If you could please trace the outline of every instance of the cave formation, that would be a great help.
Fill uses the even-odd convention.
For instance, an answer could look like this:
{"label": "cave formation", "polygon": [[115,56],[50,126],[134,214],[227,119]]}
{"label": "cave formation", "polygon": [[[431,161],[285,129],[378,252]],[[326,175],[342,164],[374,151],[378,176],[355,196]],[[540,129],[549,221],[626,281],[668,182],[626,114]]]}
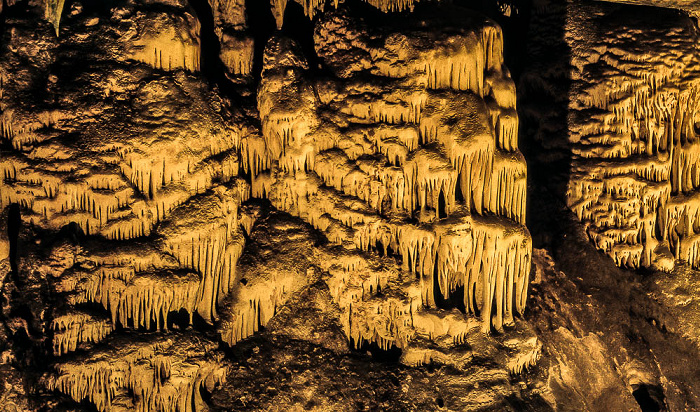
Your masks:
{"label": "cave formation", "polygon": [[700,411],[700,28],[700,7],[692,0],[310,0],[1,0],[0,5],[0,323],[0,406],[12,411],[447,410]]}

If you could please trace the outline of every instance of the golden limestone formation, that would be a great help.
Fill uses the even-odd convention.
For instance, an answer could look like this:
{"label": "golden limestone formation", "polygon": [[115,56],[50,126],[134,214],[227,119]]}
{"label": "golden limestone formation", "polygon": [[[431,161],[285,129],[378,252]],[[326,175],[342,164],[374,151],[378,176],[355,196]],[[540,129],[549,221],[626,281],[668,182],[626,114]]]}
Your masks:
{"label": "golden limestone formation", "polygon": [[[420,2],[420,0],[363,0],[383,12],[399,12],[408,10],[413,11],[415,4]],[[323,13],[327,3],[337,9],[341,1],[337,0],[326,1],[324,0],[293,0],[303,7],[305,15],[312,19],[315,15]],[[271,9],[275,18],[278,29],[281,29],[284,22],[284,15],[287,4],[289,0],[270,0]]]}
{"label": "golden limestone formation", "polygon": [[[85,254],[85,269],[77,268],[61,279],[63,291],[75,293],[70,302],[76,304],[90,302],[99,303],[112,313],[112,321],[127,326],[151,328],[151,322],[159,329],[164,326],[168,313],[184,309],[191,315],[196,312],[207,321],[216,317],[216,303],[227,294],[235,273],[235,263],[242,252],[244,243],[243,228],[250,225],[246,220],[248,216],[240,216],[239,204],[243,199],[238,189],[228,190],[217,187],[209,194],[195,197],[174,211],[169,219],[162,223],[156,235],[156,242],[113,242],[111,247],[101,242],[88,245]],[[196,276],[191,271],[201,274]]]}
{"label": "golden limestone formation", "polygon": [[[24,49],[18,48],[16,53],[9,53],[0,65],[0,74],[9,81],[2,83],[2,132],[14,150],[2,152],[0,168],[3,181],[0,185],[0,208],[18,202],[25,210],[22,216],[37,226],[56,229],[75,221],[86,234],[98,234],[109,239],[127,239],[150,234],[154,226],[190,197],[202,193],[219,182],[228,182],[238,174],[238,149],[241,138],[248,133],[243,121],[235,124],[222,121],[224,117],[241,116],[229,112],[222,101],[195,78],[179,71],[172,75],[153,72],[139,65],[128,65],[107,61],[86,68],[80,83],[87,87],[87,93],[48,77],[46,86],[64,96],[63,104],[45,110],[20,103],[27,92],[24,88],[31,74],[15,61],[23,58]],[[99,64],[111,65],[112,70],[103,75]],[[49,62],[37,61],[37,70]],[[67,41],[82,42],[75,37]]]}
{"label": "golden limestone formation", "polygon": [[[431,26],[436,22],[427,16],[421,29],[412,22],[402,22],[392,29],[372,29],[342,15],[328,13],[317,23],[315,39],[317,53],[336,77],[315,81],[308,80],[306,63],[290,40],[275,36],[267,45],[257,102],[262,122],[262,137],[248,136],[242,143],[243,168],[251,173],[253,197],[268,197],[274,206],[306,220],[349,254],[383,249],[401,255],[405,270],[416,274],[418,288],[404,314],[425,305],[435,306],[435,287],[445,299],[457,288],[464,288],[464,304],[470,313],[481,314],[483,331],[513,323],[513,315],[524,310],[530,265],[531,241],[524,224],[526,164],[517,149],[517,120],[514,87],[502,60],[502,33],[493,22],[457,10],[462,26],[474,28],[454,33]],[[355,271],[351,258],[344,270]]]}
{"label": "golden limestone formation", "polygon": [[[250,185],[238,176],[240,141],[250,133],[245,117],[199,77],[187,72],[199,69],[199,23],[186,8],[162,5],[168,11],[142,11],[133,6],[112,8],[112,18],[98,24],[93,17],[72,16],[62,27],[71,34],[57,39],[20,20],[8,20],[11,34],[0,58],[0,116],[3,144],[0,148],[0,210],[19,203],[24,226],[31,229],[38,247],[47,248],[49,257],[39,254],[25,258],[19,265],[19,277],[36,277],[36,287],[48,287],[56,301],[42,311],[40,301],[34,302],[57,360],[57,374],[46,377],[47,387],[63,392],[77,401],[87,400],[101,410],[185,411],[205,409],[199,392],[221,384],[226,371],[219,358],[206,354],[214,349],[191,333],[169,336],[167,328],[189,328],[195,314],[209,324],[217,318],[217,305],[230,291],[245,241],[244,231],[252,229],[254,214],[241,204],[250,198]],[[69,249],[38,242],[66,228],[81,241]],[[70,67],[71,77],[59,78],[52,73],[52,67]],[[125,328],[148,332],[144,342],[134,333],[125,338]],[[85,348],[79,360],[61,356]],[[3,219],[2,250],[8,249]],[[38,40],[27,48],[26,39]]]}
{"label": "golden limestone formation", "polygon": [[113,331],[113,327],[106,317],[98,317],[74,309],[70,311],[54,317],[52,323],[53,335],[53,352],[55,356],[60,356],[69,352],[74,352],[81,343],[96,343],[101,341]]}
{"label": "golden limestone formation", "polygon": [[675,258],[687,262],[696,268],[700,267],[700,199],[699,195],[700,175],[696,166],[700,157],[698,112],[700,100],[698,37],[689,20],[678,17],[656,21],[652,24],[639,23],[621,12],[609,11],[620,18],[620,23],[609,24],[597,17],[596,6],[570,6],[572,42],[573,76],[569,140],[572,146],[571,172],[566,203],[584,223],[593,242],[613,258],[618,265],[630,267],[649,266],[668,271],[673,270]]}
{"label": "golden limestone formation", "polygon": [[239,341],[252,335],[266,325],[289,299],[314,280],[312,274],[307,272],[307,268],[312,265],[316,255],[314,245],[315,239],[311,228],[298,222],[290,221],[289,216],[282,217],[280,212],[268,211],[261,211],[253,229],[254,241],[246,246],[247,253],[240,259],[237,275],[237,280],[231,288],[230,296],[226,300],[221,311],[221,319],[218,325],[222,340],[232,347]]}
{"label": "golden limestone formation", "polygon": [[133,45],[130,54],[130,58],[146,63],[157,69],[170,70],[181,68],[191,71],[196,71],[200,69],[200,58],[201,52],[199,36],[200,23],[190,10],[177,15],[165,12],[141,13],[143,25],[126,34]]}
{"label": "golden limestone formation", "polygon": [[221,354],[213,353],[217,345],[192,335],[171,335],[148,336],[130,334],[113,341],[109,345],[56,366],[57,374],[45,378],[47,388],[65,393],[77,402],[88,400],[99,411],[165,411],[194,412],[208,409],[201,396],[202,390],[210,391],[225,381],[226,367],[221,365]]}
{"label": "golden limestone formation", "polygon": [[[335,341],[319,337],[304,314],[296,312],[294,301],[311,290],[322,288],[326,297],[315,304],[324,307],[324,314],[338,323],[343,334],[357,350],[374,344],[381,349],[401,348],[401,363],[414,366],[435,362],[464,370],[473,367],[473,356],[485,347],[504,345],[500,350],[503,354],[491,376],[511,373],[518,374],[535,363],[540,355],[541,344],[530,328],[519,320],[515,328],[502,335],[503,341],[484,335],[481,321],[456,309],[425,308],[421,304],[421,288],[412,273],[402,270],[393,257],[347,249],[341,245],[320,243],[322,235],[308,225],[281,212],[261,210],[238,268],[239,279],[221,311],[221,320],[218,326],[222,340],[231,347],[262,329],[272,327],[274,333],[289,334],[288,327],[279,328],[276,319],[280,311],[287,311],[297,325],[298,335],[308,340],[318,340],[321,345],[338,351]],[[480,401],[489,404],[494,400],[481,394]]]}
{"label": "golden limestone formation", "polygon": [[[63,271],[56,263],[51,264],[54,292],[65,298],[64,311],[55,313],[51,324],[54,355],[58,356],[101,342],[100,346],[76,358],[55,364],[57,375],[48,374],[45,383],[49,390],[58,390],[78,401],[87,400],[101,411],[126,410],[199,411],[207,408],[201,399],[201,390],[211,391],[225,380],[226,368],[221,361],[222,353],[211,353],[217,346],[214,342],[200,339],[190,331],[183,335],[167,335],[172,315],[188,316],[190,320],[174,325],[176,329],[192,324],[192,315],[196,313],[209,322],[216,316],[216,307],[234,284],[236,263],[243,251],[244,239],[241,230],[252,227],[252,212],[240,217],[241,188],[224,190],[218,185],[211,193],[195,197],[174,211],[171,217],[160,225],[155,239],[135,240],[124,242],[92,240],[78,247],[72,255],[56,250],[58,256],[63,255]],[[106,339],[116,326],[156,332],[138,336],[121,332]],[[101,305],[109,315],[85,311],[79,308]]]}
{"label": "golden limestone formation", "polygon": [[250,74],[252,69],[254,48],[253,39],[247,31],[247,26],[245,10],[245,0],[209,0],[209,4],[212,10],[215,28],[215,33],[219,39],[220,49],[219,57],[224,65],[227,69],[229,77],[242,76],[246,76]]}
{"label": "golden limestone formation", "polygon": [[[57,362],[43,380],[48,388],[94,405],[98,410],[186,411],[206,409],[200,394],[222,384],[226,371],[218,352],[192,329],[195,316],[218,327],[222,341],[233,345],[264,327],[290,298],[312,283],[324,282],[343,333],[357,349],[374,344],[381,349],[402,348],[402,361],[413,366],[434,361],[462,368],[474,355],[463,346],[504,347],[508,360],[499,359],[499,380],[536,362],[541,346],[530,330],[513,317],[525,308],[531,255],[530,235],[524,226],[526,166],[517,146],[518,124],[513,83],[502,59],[502,32],[493,22],[458,9],[388,23],[387,28],[373,29],[338,12],[319,17],[314,37],[317,53],[329,73],[315,80],[293,41],[275,36],[268,42],[257,99],[260,128],[248,120],[253,110],[236,109],[193,72],[200,68],[199,24],[190,9],[176,1],[140,9],[135,4],[111,9],[109,22],[75,13],[62,26],[72,34],[50,39],[15,20],[0,62],[0,129],[7,144],[0,146],[0,210],[16,202],[31,231],[71,233],[75,242],[32,246],[48,250],[48,264],[31,255],[20,263],[20,273],[31,273],[40,285],[46,284],[56,301],[41,316]],[[215,30],[222,44],[221,56],[231,78],[251,74],[253,46],[247,35],[243,1],[211,0]],[[268,199],[273,206],[304,221],[275,220],[245,201],[252,197]],[[490,341],[486,333],[514,325],[519,344]],[[441,308],[456,291],[463,291],[466,314]],[[244,256],[244,245],[258,219],[257,252]],[[71,67],[71,78],[59,78],[51,72],[54,67]],[[377,3],[381,9],[407,8],[412,2]],[[456,30],[443,23],[448,12],[454,18]],[[36,40],[31,51],[21,45],[28,37]],[[226,47],[227,37],[246,44]],[[284,257],[264,259],[274,249]],[[319,2],[305,5],[307,12],[318,8]]]}

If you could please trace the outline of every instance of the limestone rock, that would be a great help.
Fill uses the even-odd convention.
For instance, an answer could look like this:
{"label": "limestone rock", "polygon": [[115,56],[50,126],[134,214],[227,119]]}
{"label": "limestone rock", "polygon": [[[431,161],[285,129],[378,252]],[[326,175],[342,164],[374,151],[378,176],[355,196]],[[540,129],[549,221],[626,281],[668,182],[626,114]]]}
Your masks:
{"label": "limestone rock", "polygon": [[[586,225],[592,241],[615,260],[618,265],[632,267],[647,266],[669,271],[677,258],[695,267],[700,264],[695,251],[695,218],[697,177],[694,170],[697,136],[695,114],[697,110],[697,73],[698,61],[697,36],[688,19],[676,13],[664,11],[666,18],[652,21],[640,9],[636,14],[617,6],[573,5],[570,27],[573,60],[570,128],[571,168],[566,203]],[[667,40],[661,45],[657,40],[662,37]]]}
{"label": "limestone rock", "polygon": [[[392,32],[392,25],[375,31],[340,14],[327,14],[317,25],[315,39],[318,54],[334,69],[336,78],[314,82],[306,81],[307,64],[289,39],[275,37],[267,44],[258,101],[262,119],[262,139],[244,141],[253,177],[252,196],[270,197],[273,205],[301,217],[327,234],[328,239],[351,250],[390,249],[403,256],[404,268],[420,276],[421,300],[412,305],[434,305],[434,288],[447,298],[456,287],[464,287],[464,303],[471,313],[481,313],[485,330],[511,323],[513,314],[523,310],[530,258],[530,236],[523,225],[525,168],[514,138],[517,134],[514,88],[502,61],[500,31],[493,23],[465,13],[461,18],[471,19],[474,31],[451,34],[428,30],[431,21],[427,16],[420,27],[404,21],[397,23],[402,32]],[[501,214],[507,218],[479,217],[483,213]],[[438,285],[434,285],[433,276],[436,265]],[[271,173],[259,173],[262,168],[271,168]]]}

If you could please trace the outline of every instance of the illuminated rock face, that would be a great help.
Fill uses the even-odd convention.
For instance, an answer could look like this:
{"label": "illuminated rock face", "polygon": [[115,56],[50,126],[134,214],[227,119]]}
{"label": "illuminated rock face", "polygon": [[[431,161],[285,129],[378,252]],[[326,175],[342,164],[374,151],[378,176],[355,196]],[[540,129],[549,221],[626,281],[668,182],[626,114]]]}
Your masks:
{"label": "illuminated rock face", "polygon": [[48,388],[58,390],[68,395],[76,401],[88,400],[100,411],[180,411],[185,412],[207,410],[206,403],[202,400],[201,391],[206,389],[210,392],[224,381],[227,367],[220,365],[221,355],[212,353],[215,348],[214,344],[190,337],[172,334],[163,336],[126,336],[119,340],[114,340],[107,346],[62,364],[57,369],[58,375],[49,377],[46,383]]}
{"label": "illuminated rock face", "polygon": [[[526,166],[517,148],[517,120],[514,87],[502,60],[500,29],[489,21],[461,12],[471,30],[452,31],[439,29],[428,15],[420,26],[412,20],[378,30],[340,14],[327,13],[317,24],[314,38],[317,53],[334,75],[327,79],[311,81],[307,65],[290,40],[276,37],[267,44],[258,100],[263,136],[245,139],[242,151],[252,177],[252,196],[269,198],[275,207],[301,217],[351,254],[376,250],[391,251],[403,257],[403,269],[416,274],[417,294],[410,294],[397,316],[410,314],[424,305],[435,306],[436,288],[445,299],[457,288],[464,288],[464,304],[468,311],[482,317],[484,331],[512,323],[514,314],[524,309],[530,264],[531,241],[524,223]],[[402,340],[393,333],[390,342],[384,342],[372,331],[369,336],[352,336],[356,343],[379,340],[384,347]],[[353,259],[338,263],[345,271],[355,271]],[[377,290],[381,277],[374,275],[369,290]]]}
{"label": "illuminated rock face", "polygon": [[594,6],[575,6],[570,10],[573,75],[569,140],[572,152],[571,172],[567,195],[567,204],[586,225],[592,241],[615,260],[618,265],[630,267],[648,266],[671,271],[675,258],[684,261],[696,268],[700,267],[698,243],[700,205],[697,191],[700,181],[697,166],[700,144],[698,140],[698,38],[688,19],[671,12],[663,12],[667,18],[653,21],[625,17],[621,11],[607,11],[604,19]]}
{"label": "illuminated rock face", "polygon": [[[200,395],[222,384],[226,370],[219,354],[213,354],[216,344],[187,331],[174,335],[166,330],[189,328],[195,316],[210,324],[218,317],[217,308],[236,278],[236,264],[244,249],[244,230],[251,230],[253,216],[242,203],[250,197],[250,185],[238,176],[240,140],[249,133],[246,120],[197,75],[200,60],[199,23],[190,8],[162,3],[159,8],[115,7],[104,21],[76,14],[64,20],[60,38],[40,30],[30,21],[9,19],[0,62],[0,119],[3,143],[0,153],[0,206],[3,210],[2,260],[7,257],[6,208],[19,203],[24,226],[40,232],[37,241],[66,229],[83,239],[79,246],[40,244],[45,251],[20,258],[18,271],[26,283],[16,286],[27,294],[35,319],[29,325],[20,318],[12,322],[13,334],[21,330],[43,341],[58,361],[44,381],[48,388],[92,404],[99,410],[189,411],[206,409]],[[33,293],[34,288],[47,288],[48,292]],[[82,357],[65,362],[64,355]],[[54,296],[50,305],[43,294]],[[174,324],[173,315],[184,319]]]}
{"label": "illuminated rock face", "polygon": [[[541,344],[526,324],[514,317],[525,308],[532,248],[525,222],[526,166],[517,146],[518,126],[513,82],[503,63],[501,30],[491,21],[456,8],[402,21],[393,18],[381,29],[346,15],[339,3],[316,18],[315,51],[328,72],[316,76],[292,40],[276,35],[267,43],[255,107],[246,107],[248,93],[230,101],[201,77],[203,26],[190,6],[181,1],[141,1],[109,9],[109,16],[87,17],[75,3],[58,26],[58,14],[47,15],[60,37],[36,29],[33,21],[10,18],[0,60],[0,175],[0,211],[19,204],[27,246],[18,263],[18,274],[28,280],[27,297],[16,297],[21,282],[6,281],[2,291],[15,304],[30,302],[31,323],[18,316],[7,322],[12,333],[25,332],[51,352],[53,362],[42,380],[46,387],[101,410],[185,411],[206,409],[200,394],[222,386],[228,368],[214,342],[196,331],[197,324],[215,325],[220,339],[231,347],[268,325],[282,308],[310,286],[321,287],[328,299],[319,306],[345,339],[332,345],[336,351],[374,347],[386,351],[400,349],[402,363],[413,366],[437,362],[463,371],[480,366],[471,362],[479,349],[493,356],[498,385],[470,396],[468,406],[494,405],[513,390],[507,378],[532,366],[540,356]],[[226,81],[250,88],[254,51],[243,0],[211,0],[210,5]],[[368,2],[383,11],[411,9],[414,1]],[[0,241],[1,260],[7,256],[10,244],[4,225]],[[322,11],[323,3],[303,3],[309,18]],[[246,257],[244,250],[247,237],[254,241]],[[509,332],[492,340],[491,331],[505,332]],[[42,241],[55,234],[61,241]],[[271,255],[262,261],[254,253]]]}
{"label": "illuminated rock face", "polygon": [[227,71],[227,75],[231,78],[250,75],[252,69],[254,48],[253,40],[247,30],[245,0],[208,0],[212,11],[216,35],[219,41],[220,50],[219,56]]}

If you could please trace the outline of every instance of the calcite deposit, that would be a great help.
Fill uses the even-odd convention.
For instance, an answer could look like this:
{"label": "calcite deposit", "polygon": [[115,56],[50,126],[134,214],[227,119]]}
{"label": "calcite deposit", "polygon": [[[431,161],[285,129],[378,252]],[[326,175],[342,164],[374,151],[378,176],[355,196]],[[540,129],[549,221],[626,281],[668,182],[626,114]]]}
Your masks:
{"label": "calcite deposit", "polygon": [[[697,132],[697,75],[698,65],[697,30],[688,18],[678,13],[666,11],[664,19],[653,22],[639,11],[633,15],[614,6],[571,6],[571,20],[572,78],[570,130],[571,166],[566,203],[587,226],[592,241],[613,258],[618,265],[633,267],[645,266],[671,271],[677,259],[698,268],[696,215],[698,207],[696,192],[698,181],[696,174]],[[597,9],[611,11],[598,18]],[[612,25],[610,16],[619,16]]]}
{"label": "calcite deposit", "polygon": [[[289,40],[274,37],[267,45],[258,97],[266,154],[256,163],[271,166],[272,172],[254,176],[252,194],[268,196],[275,207],[299,216],[326,233],[329,240],[351,250],[389,249],[403,256],[403,268],[416,274],[420,281],[420,306],[434,306],[435,292],[447,298],[456,287],[464,288],[464,304],[471,313],[481,313],[485,331],[511,323],[513,314],[524,309],[531,250],[529,234],[523,225],[525,215],[525,163],[517,148],[517,119],[513,84],[501,60],[501,31],[490,23],[468,14],[461,16],[462,21],[472,18],[475,31],[439,33],[425,19],[420,27],[399,34],[388,27],[375,31],[340,14],[330,14],[316,26],[315,37],[317,51],[335,75],[316,84],[304,80],[307,65]],[[279,157],[277,164],[264,156]]]}
{"label": "calcite deposit", "polygon": [[128,0],[120,1],[6,0],[0,3],[0,388],[0,409],[25,411],[388,410],[692,410],[700,408],[697,385],[700,330],[697,186],[698,29],[693,4],[665,1],[662,8],[581,1],[273,0]]}

